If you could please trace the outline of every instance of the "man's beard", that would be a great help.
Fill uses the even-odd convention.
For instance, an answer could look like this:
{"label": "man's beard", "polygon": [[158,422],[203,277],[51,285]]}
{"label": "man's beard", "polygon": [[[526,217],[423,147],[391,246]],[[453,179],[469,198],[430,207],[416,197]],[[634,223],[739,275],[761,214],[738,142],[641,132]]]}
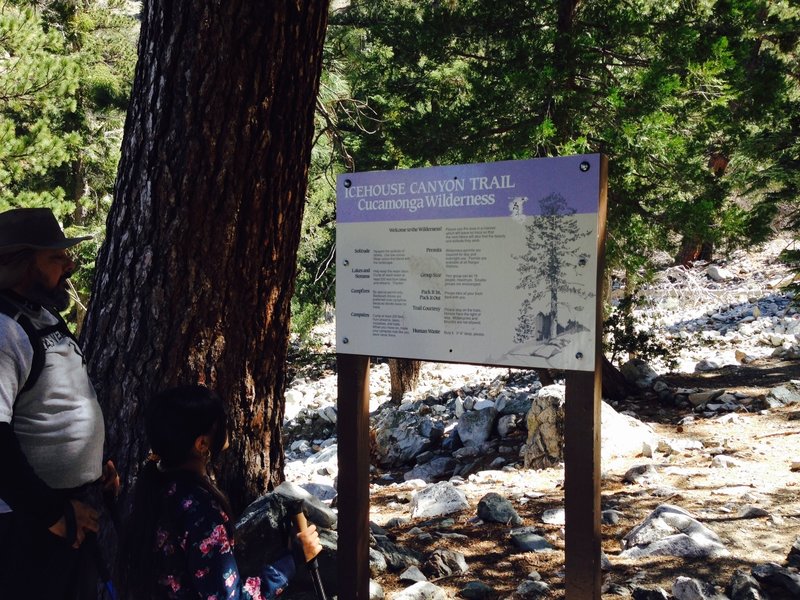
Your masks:
{"label": "man's beard", "polygon": [[59,312],[68,308],[70,303],[70,297],[66,287],[66,278],[64,278],[53,288],[48,288],[39,279],[34,280],[26,292],[25,295],[28,299],[43,306],[54,308]]}

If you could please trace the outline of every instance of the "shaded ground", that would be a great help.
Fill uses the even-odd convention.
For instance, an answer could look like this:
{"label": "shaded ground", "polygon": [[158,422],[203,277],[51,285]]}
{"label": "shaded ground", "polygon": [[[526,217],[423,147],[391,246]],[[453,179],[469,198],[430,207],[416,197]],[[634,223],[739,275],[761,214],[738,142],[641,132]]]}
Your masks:
{"label": "shaded ground", "polygon": [[781,385],[791,380],[800,380],[800,361],[795,360],[787,361],[771,359],[758,359],[747,365],[727,366],[712,372],[689,374],[670,374],[660,377],[672,388],[690,388],[717,389],[724,388],[730,391],[740,391],[749,395],[754,395],[765,393],[770,388]]}
{"label": "shaded ground", "polygon": [[[782,564],[800,532],[800,473],[793,470],[793,463],[800,460],[800,407],[736,414],[730,422],[699,417],[687,421],[690,411],[666,406],[653,406],[654,400],[641,398],[631,404],[641,420],[651,423],[660,437],[702,441],[703,448],[670,455],[658,453],[652,458],[615,459],[603,464],[602,509],[618,509],[622,514],[619,524],[602,526],[602,547],[614,568],[604,575],[604,598],[626,598],[633,583],[670,590],[676,577],[683,574],[716,584],[721,592],[736,568],[749,569],[766,561]],[[468,495],[472,509],[452,516],[454,525],[442,524],[443,519],[416,521],[390,531],[398,542],[426,553],[443,546],[465,553],[470,573],[434,582],[455,597],[467,581],[480,580],[496,589],[496,598],[508,598],[531,571],[537,571],[551,588],[550,598],[564,598],[564,547],[562,526],[542,524],[542,512],[563,506],[563,469],[550,469],[497,476],[493,481],[471,482],[460,488]],[[664,557],[628,560],[619,559],[620,539],[661,503],[675,504],[691,513],[718,534],[732,555],[727,558],[703,561]],[[664,380],[672,387],[708,390],[723,388],[753,395],[766,394],[770,388],[800,377],[800,361],[760,360],[750,365],[703,374],[664,376]],[[512,500],[525,525],[536,526],[557,550],[547,553],[523,553],[512,550],[507,525],[475,523],[477,502],[488,492],[497,492]],[[371,490],[371,520],[383,526],[391,516],[410,516],[410,494],[375,485]],[[653,463],[660,479],[647,485],[624,484],[623,476],[630,467]],[[409,584],[399,582],[395,573],[378,577],[389,597]],[[719,453],[738,460],[735,468],[713,468],[710,461]],[[432,542],[421,542],[411,528],[419,527],[434,535]],[[763,510],[760,516],[743,518],[747,510],[754,507]]]}

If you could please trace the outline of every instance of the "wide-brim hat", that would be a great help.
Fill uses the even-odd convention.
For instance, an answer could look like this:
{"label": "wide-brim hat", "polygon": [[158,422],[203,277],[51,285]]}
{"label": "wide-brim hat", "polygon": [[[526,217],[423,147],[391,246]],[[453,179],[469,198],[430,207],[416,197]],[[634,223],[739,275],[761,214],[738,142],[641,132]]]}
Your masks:
{"label": "wide-brim hat", "polygon": [[75,245],[84,240],[91,239],[92,236],[66,237],[50,208],[17,208],[0,213],[0,252],[4,253],[24,249],[64,249]]}

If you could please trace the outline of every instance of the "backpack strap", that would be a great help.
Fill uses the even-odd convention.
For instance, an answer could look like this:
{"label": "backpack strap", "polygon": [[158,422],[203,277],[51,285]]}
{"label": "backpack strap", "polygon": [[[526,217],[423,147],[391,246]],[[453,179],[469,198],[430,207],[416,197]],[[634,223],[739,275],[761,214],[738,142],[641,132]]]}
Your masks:
{"label": "backpack strap", "polygon": [[19,390],[18,395],[32,388],[35,384],[44,367],[45,359],[45,349],[42,340],[42,333],[47,330],[37,330],[31,321],[18,306],[17,306],[4,294],[0,292],[0,313],[5,314],[17,322],[23,329],[27,335],[31,344],[33,351],[33,357],[30,372],[22,388]]}

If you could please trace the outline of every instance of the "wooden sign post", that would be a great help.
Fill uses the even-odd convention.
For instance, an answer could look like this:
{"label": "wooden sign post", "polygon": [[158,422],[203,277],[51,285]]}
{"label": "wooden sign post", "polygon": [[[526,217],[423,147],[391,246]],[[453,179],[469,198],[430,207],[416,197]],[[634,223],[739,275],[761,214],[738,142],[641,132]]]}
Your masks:
{"label": "wooden sign post", "polygon": [[337,302],[338,423],[339,597],[349,600],[367,600],[369,587],[369,356],[376,356],[526,368],[553,368],[566,370],[565,434],[566,590],[568,600],[600,600],[600,416],[602,312],[600,295],[605,233],[607,160],[598,154],[567,157],[341,175],[337,183]]}
{"label": "wooden sign post", "polygon": [[369,447],[369,356],[337,354],[338,405],[337,428],[339,473],[337,490],[338,522],[338,547],[337,551],[339,598],[351,598],[355,600],[369,600],[369,468],[370,464]]}

